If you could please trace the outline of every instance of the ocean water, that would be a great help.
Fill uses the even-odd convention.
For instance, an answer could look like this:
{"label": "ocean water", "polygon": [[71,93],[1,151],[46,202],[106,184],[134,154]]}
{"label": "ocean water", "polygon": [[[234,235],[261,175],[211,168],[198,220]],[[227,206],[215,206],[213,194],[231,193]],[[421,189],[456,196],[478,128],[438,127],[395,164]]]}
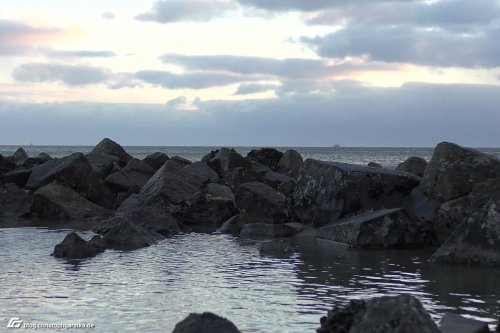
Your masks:
{"label": "ocean water", "polygon": [[[10,318],[19,318],[25,323],[57,324],[92,323],[96,328],[75,330],[81,332],[171,332],[175,324],[192,312],[212,311],[233,321],[242,332],[314,332],[319,326],[319,318],[335,306],[347,304],[351,299],[365,299],[377,296],[407,293],[418,298],[437,322],[446,311],[488,322],[492,329],[500,316],[500,268],[437,265],[429,263],[428,259],[434,249],[402,250],[360,250],[324,240],[297,238],[293,240],[295,251],[289,257],[260,256],[255,244],[226,235],[182,234],[167,239],[153,246],[131,252],[107,251],[93,258],[72,262],[50,256],[55,244],[59,243],[69,231],[38,228],[0,229],[0,332],[13,330],[5,328]],[[430,148],[296,148],[304,157],[361,164],[373,161],[392,168],[409,156],[419,156],[429,160],[432,154]],[[217,147],[125,147],[130,154],[140,158],[157,151],[182,156],[194,161]],[[30,156],[45,151],[56,158],[78,151],[88,152],[92,147],[25,147]],[[0,154],[11,155],[18,147],[0,146]],[[481,149],[499,157],[500,149]],[[236,147],[244,155],[252,147]],[[82,232],[82,236],[90,238],[92,233]],[[43,332],[55,331],[38,329]]]}

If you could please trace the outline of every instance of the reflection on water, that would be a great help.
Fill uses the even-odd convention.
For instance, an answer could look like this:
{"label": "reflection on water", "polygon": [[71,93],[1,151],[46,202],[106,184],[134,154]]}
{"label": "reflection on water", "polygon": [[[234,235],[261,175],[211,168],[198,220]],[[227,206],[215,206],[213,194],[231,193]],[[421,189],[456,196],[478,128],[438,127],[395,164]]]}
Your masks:
{"label": "reflection on water", "polygon": [[400,293],[409,293],[419,298],[436,320],[447,310],[494,323],[499,314],[498,305],[500,290],[498,269],[428,265],[426,259],[432,251],[360,251],[323,240],[297,241],[298,252],[288,258],[260,257],[255,246],[224,235],[184,234],[166,240],[154,246],[129,253],[108,251],[94,258],[77,263],[70,263],[49,256],[55,244],[61,241],[68,232],[26,228],[0,230],[0,313],[2,318],[19,317],[27,321],[49,323],[91,322],[97,326],[94,332],[170,332],[175,324],[191,312],[211,311],[229,318],[244,332],[313,332],[319,325],[319,318],[335,305],[342,305],[353,299]]}

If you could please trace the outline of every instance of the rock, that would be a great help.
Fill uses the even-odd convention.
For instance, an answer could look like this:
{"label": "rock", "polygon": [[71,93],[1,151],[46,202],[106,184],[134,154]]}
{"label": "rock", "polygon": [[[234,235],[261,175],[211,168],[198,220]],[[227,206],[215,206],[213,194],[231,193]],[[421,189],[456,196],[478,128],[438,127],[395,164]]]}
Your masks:
{"label": "rock", "polygon": [[73,190],[67,187],[55,183],[51,183],[38,189],[34,194],[34,199],[30,214],[36,214],[39,218],[62,219],[85,219],[93,217],[104,217],[111,216],[112,212],[89,201]]}
{"label": "rock", "polygon": [[16,152],[9,158],[18,166],[22,166],[24,162],[28,159],[28,155],[25,150],[21,147],[16,150]]}
{"label": "rock", "polygon": [[436,215],[439,208],[440,208],[440,204],[437,200],[430,198],[424,194],[419,186],[417,186],[412,190],[410,194],[406,199],[404,203],[404,208],[408,215],[415,218],[427,221],[434,221]]}
{"label": "rock", "polygon": [[435,238],[432,226],[429,222],[413,220],[404,214],[402,208],[395,208],[364,213],[352,217],[339,220],[329,225],[320,228],[317,233],[317,237],[347,244],[357,247],[376,248],[401,248],[435,244]]}
{"label": "rock", "polygon": [[368,167],[377,168],[382,168],[382,166],[381,165],[377,163],[372,161],[373,162],[369,162],[367,165]]}
{"label": "rock", "polygon": [[184,167],[172,160],[169,160],[151,177],[141,190],[138,197],[143,204],[150,205],[154,205],[159,207],[166,208],[172,204],[177,204],[193,195],[201,190],[202,186],[211,182],[217,175],[207,166],[201,163]]}
{"label": "rock", "polygon": [[431,160],[426,168],[420,185],[424,193],[430,197],[436,199],[441,202],[445,202],[470,193],[477,184],[486,180],[500,177],[500,161],[494,157],[472,149],[462,147],[452,143],[442,142],[435,149]]}
{"label": "rock", "polygon": [[251,165],[253,170],[259,174],[262,175],[264,175],[268,172],[273,171],[271,168],[265,165],[258,163],[254,161],[251,161]]}
{"label": "rock", "polygon": [[53,256],[58,258],[75,259],[79,259],[96,256],[98,254],[104,251],[104,248],[102,244],[100,236],[96,236],[89,241],[88,242],[83,239],[76,233],[72,232],[66,236],[62,242],[56,245],[52,254]]}
{"label": "rock", "polygon": [[458,225],[448,239],[438,249],[429,259],[434,262],[460,264],[478,264],[500,266],[500,199],[496,196],[487,201],[482,208],[473,213],[467,220]]}
{"label": "rock", "polygon": [[155,170],[146,163],[138,159],[132,158],[124,168],[119,171],[115,173],[111,174],[104,179],[104,184],[114,192],[125,192],[129,190],[134,187],[140,190],[154,174]]}
{"label": "rock", "polygon": [[19,168],[12,171],[8,172],[3,175],[3,179],[5,183],[14,183],[20,187],[24,188],[31,174],[32,170],[24,168]]}
{"label": "rock", "polygon": [[228,234],[235,235],[233,236],[238,236],[241,232],[242,229],[245,224],[249,223],[253,223],[257,222],[253,219],[244,214],[239,214],[232,217],[223,223],[221,227],[216,230],[217,233]]}
{"label": "rock", "polygon": [[396,170],[400,171],[407,172],[414,174],[420,177],[422,177],[426,168],[428,164],[426,160],[422,158],[412,156],[414,157],[409,157],[408,159],[401,163],[396,167]]}
{"label": "rock", "polygon": [[32,195],[21,189],[14,183],[8,183],[0,187],[0,218],[9,219],[7,220],[13,219],[24,216],[30,212],[33,201]]}
{"label": "rock", "polygon": [[22,167],[28,169],[32,169],[34,166],[42,164],[51,159],[49,159],[37,157],[30,157],[26,159],[22,165]]}
{"label": "rock", "polygon": [[450,313],[446,313],[443,317],[440,322],[440,327],[441,333],[489,333],[490,331],[487,323],[482,322],[474,319],[466,318],[460,315]]}
{"label": "rock", "polygon": [[335,221],[341,216],[364,209],[373,209],[402,207],[405,198],[418,183],[420,179],[412,174],[381,168],[372,168],[350,164],[318,161],[309,159],[303,165],[293,196],[295,202],[294,211],[302,222],[316,226],[321,226]]}
{"label": "rock", "polygon": [[235,168],[240,167],[245,170],[252,170],[252,166],[249,160],[246,159],[235,151],[234,149],[222,148],[219,151],[212,152],[203,158],[201,162],[204,162],[215,171],[216,171],[221,178],[225,177],[231,173]]}
{"label": "rock", "polygon": [[103,237],[102,239],[103,243],[106,248],[124,251],[129,251],[150,246],[155,244],[164,237],[160,234],[138,225],[134,225],[128,221],[124,221],[111,227]]}
{"label": "rock", "polygon": [[293,150],[287,150],[279,162],[277,169],[278,172],[283,173],[295,178],[298,177],[301,168],[303,163],[303,159],[301,155],[297,151]]}
{"label": "rock", "polygon": [[105,138],[95,146],[93,150],[89,153],[86,156],[93,170],[99,179],[103,179],[113,173],[117,172],[127,164],[132,158],[122,147],[111,139]]}
{"label": "rock", "polygon": [[345,333],[343,332],[355,333],[440,333],[440,330],[418,300],[412,296],[408,295],[401,295],[397,296],[386,296],[371,299],[367,302],[360,300],[351,300],[349,304],[344,308],[335,308],[331,311],[329,311],[327,316],[321,318],[321,327],[316,331],[319,333]]}
{"label": "rock", "polygon": [[204,190],[204,193],[210,196],[216,197],[223,198],[233,201],[235,200],[235,196],[231,189],[227,186],[215,183],[208,183]]}
{"label": "rock", "polygon": [[150,155],[143,159],[143,161],[156,171],[157,170],[163,166],[163,164],[170,159],[165,153],[157,152]]}
{"label": "rock", "polygon": [[192,164],[192,162],[187,159],[186,159],[182,157],[177,156],[173,156],[171,159],[176,162],[182,165],[182,166],[186,166]]}
{"label": "rock", "polygon": [[208,181],[213,182],[217,182],[219,181],[219,177],[217,173],[211,168],[204,163],[200,162],[196,162],[185,166],[184,171],[193,174],[199,175],[207,179]]}
{"label": "rock", "polygon": [[233,323],[228,320],[224,318],[209,312],[205,312],[201,314],[192,313],[187,317],[176,325],[172,333],[241,333],[238,329]]}
{"label": "rock", "polygon": [[237,188],[235,195],[236,197],[236,205],[245,211],[245,214],[253,217],[264,223],[282,223],[288,221],[291,217],[291,213],[288,206],[289,204],[286,196],[267,185],[259,182],[252,182],[243,184]]}
{"label": "rock", "polygon": [[[252,182],[268,182],[263,176],[256,172],[252,169],[240,167],[236,167],[225,176],[222,182],[231,188],[234,189],[238,188],[241,184]],[[271,182],[273,185],[275,184]]]}
{"label": "rock", "polygon": [[264,174],[264,178],[271,182],[272,183],[279,184],[287,182],[295,182],[294,178],[288,176],[277,172],[271,171],[268,172]]}
{"label": "rock", "polygon": [[261,254],[282,255],[291,253],[293,249],[289,240],[287,239],[277,239],[263,242],[259,242],[257,246],[258,249]]}
{"label": "rock", "polygon": [[274,170],[276,170],[280,161],[284,154],[280,151],[273,148],[263,148],[259,149],[252,150],[248,153],[246,157],[248,160],[256,162],[266,166]]}
{"label": "rock", "polygon": [[295,190],[297,184],[295,180],[291,180],[289,181],[283,182],[278,185],[277,190],[282,193],[289,197],[291,197],[293,194]]}
{"label": "rock", "polygon": [[4,157],[5,156],[0,155],[0,176],[3,174],[15,169],[16,167],[15,163],[8,158]]}
{"label": "rock", "polygon": [[45,162],[50,160],[53,158],[48,154],[43,152],[41,153],[37,156],[40,159],[45,161]]}
{"label": "rock", "polygon": [[48,161],[43,164],[34,167],[25,188],[33,191],[52,182],[56,182],[60,184],[68,187],[76,191],[89,200],[101,206],[108,208],[113,207],[115,198],[111,192],[96,178],[91,166],[85,156],[79,152],[60,159],[55,159]]}
{"label": "rock", "polygon": [[477,212],[489,202],[496,203],[497,207],[500,207],[500,178],[481,183],[476,186],[472,192],[465,196],[443,203],[437,213],[437,217],[435,218],[434,227],[438,241],[442,244],[452,233],[458,225],[467,221],[473,214]]}
{"label": "rock", "polygon": [[239,236],[242,238],[251,238],[255,239],[264,238],[270,239],[271,238],[276,238],[287,237],[292,236],[300,232],[306,228],[303,224],[291,222],[292,223],[278,224],[252,223],[244,224],[241,231]]}
{"label": "rock", "polygon": [[196,231],[203,232],[214,232],[228,219],[240,213],[239,209],[235,205],[233,200],[217,197],[208,196],[201,193],[197,193],[180,203],[172,214],[177,220]]}

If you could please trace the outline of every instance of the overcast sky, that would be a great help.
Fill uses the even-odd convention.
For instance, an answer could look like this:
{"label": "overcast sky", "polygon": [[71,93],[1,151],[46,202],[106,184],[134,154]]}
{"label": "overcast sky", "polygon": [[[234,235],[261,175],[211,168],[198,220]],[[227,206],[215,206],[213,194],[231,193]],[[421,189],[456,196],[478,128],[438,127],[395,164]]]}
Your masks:
{"label": "overcast sky", "polygon": [[346,1],[324,0],[168,0],[158,1],[142,0],[3,0],[0,14],[0,144],[96,144],[102,137],[110,137],[124,145],[189,145],[328,146],[433,146],[442,140],[475,147],[500,147],[500,0],[362,0]]}

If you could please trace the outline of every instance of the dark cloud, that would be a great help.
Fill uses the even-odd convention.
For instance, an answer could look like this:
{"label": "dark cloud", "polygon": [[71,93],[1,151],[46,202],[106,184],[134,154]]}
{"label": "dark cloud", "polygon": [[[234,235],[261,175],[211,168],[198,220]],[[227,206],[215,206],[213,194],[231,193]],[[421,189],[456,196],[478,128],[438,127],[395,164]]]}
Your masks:
{"label": "dark cloud", "polygon": [[[29,104],[0,103],[0,130],[4,143],[15,144],[26,142],[53,144],[94,144],[104,137],[112,137],[125,145],[189,145],[330,146],[336,143],[347,146],[432,146],[441,141],[452,141],[468,146],[499,147],[498,126],[500,119],[500,88],[496,86],[463,85],[407,84],[399,88],[384,88],[366,87],[354,82],[339,82],[332,85],[336,90],[326,93],[293,94],[274,99],[231,101],[199,101],[195,103],[199,110],[188,112],[162,105],[69,103]],[[23,131],[13,124],[23,123]],[[184,99],[177,99],[175,103],[184,103]]]}
{"label": "dark cloud", "polygon": [[331,8],[342,8],[350,5],[355,1],[360,7],[374,2],[381,3],[389,2],[388,3],[401,1],[410,2],[419,1],[417,0],[375,0],[353,1],[316,0],[309,0],[307,1],[301,0],[237,0],[240,4],[273,11],[302,11],[307,12],[318,11]]}
{"label": "dark cloud", "polygon": [[137,20],[146,21],[154,21],[160,23],[169,23],[183,21],[208,21],[214,18],[219,17],[227,11],[237,9],[237,5],[231,1],[214,1],[192,0],[167,0],[165,1],[156,1],[153,6],[150,12],[140,14],[135,17]]}
{"label": "dark cloud", "polygon": [[103,68],[79,65],[68,65],[44,63],[29,63],[21,65],[14,69],[13,74],[13,78],[18,81],[29,82],[56,82],[63,83],[69,86],[79,86],[100,83],[104,83],[109,77],[111,73],[109,70]]}
{"label": "dark cloud", "polygon": [[272,84],[247,83],[249,84],[241,84],[237,89],[234,95],[247,95],[252,94],[274,90],[280,87],[279,85],[273,84]]}
{"label": "dark cloud", "polygon": [[500,37],[500,29],[495,28],[473,35],[451,33],[440,29],[423,29],[406,25],[402,26],[350,25],[340,30],[326,35],[313,38],[303,37],[301,41],[313,48],[320,56],[330,58],[339,58],[368,55],[372,60],[386,62],[411,63],[420,65],[450,67],[454,66],[461,67],[493,67],[500,66],[500,44],[496,42]]}
{"label": "dark cloud", "polygon": [[166,54],[160,57],[163,63],[177,65],[189,70],[216,71],[221,71],[247,75],[259,74],[264,75],[268,75],[285,78],[295,78],[299,79],[310,78],[324,78],[357,70],[370,69],[374,70],[389,69],[390,65],[373,63],[369,64],[356,64],[348,63],[330,64],[324,60],[294,58],[280,59],[261,57],[224,55],[209,55],[191,56],[175,54]]}
{"label": "dark cloud", "polygon": [[146,70],[136,73],[136,78],[145,82],[155,85],[170,89],[179,89],[183,88],[198,89],[220,86],[224,86],[245,81],[253,81],[260,80],[260,77],[243,76],[225,73],[197,72],[190,72],[183,74],[176,74],[165,71]]}

